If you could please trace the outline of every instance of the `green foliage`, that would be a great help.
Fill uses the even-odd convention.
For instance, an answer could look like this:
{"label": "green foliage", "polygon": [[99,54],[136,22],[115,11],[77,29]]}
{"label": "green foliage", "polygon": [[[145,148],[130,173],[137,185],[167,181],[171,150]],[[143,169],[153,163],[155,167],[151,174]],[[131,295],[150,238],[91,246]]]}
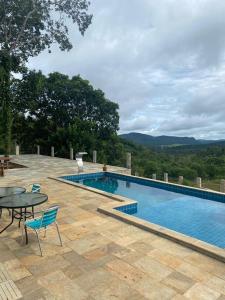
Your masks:
{"label": "green foliage", "polygon": [[210,147],[206,145],[202,148],[203,150],[190,153],[184,152],[183,154],[170,151],[170,153],[156,150],[135,144],[126,140],[121,140],[124,146],[125,150],[132,153],[132,174],[136,172],[141,176],[150,177],[151,179],[153,173],[156,173],[158,179],[163,179],[163,173],[168,172],[170,179],[177,182],[179,176],[184,176],[186,185],[194,181],[197,176],[201,177],[205,180],[213,180],[225,178],[225,147],[222,146],[218,147]]}
{"label": "green foliage", "polygon": [[43,151],[47,154],[51,146],[55,146],[57,154],[63,156],[68,156],[69,146],[73,147],[75,152],[87,150],[90,154],[94,150],[99,150],[98,158],[105,162],[116,162],[121,152],[122,147],[118,140],[116,133],[118,129],[119,118],[118,111],[118,104],[112,102],[105,98],[104,93],[100,90],[95,90],[88,81],[83,79],[79,76],[69,77],[59,73],[53,73],[46,77],[40,72],[31,71],[23,76],[22,80],[18,80],[14,82],[14,98],[13,109],[15,120],[13,127],[13,138],[26,149],[30,149],[30,145],[40,144]]}
{"label": "green foliage", "polygon": [[9,155],[11,140],[12,110],[12,72],[23,72],[25,64],[29,57],[35,56],[48,47],[50,53],[50,48],[53,43],[58,44],[61,50],[70,50],[72,47],[68,37],[67,18],[71,19],[73,23],[77,24],[79,31],[83,34],[90,24],[93,16],[88,14],[89,1],[85,0],[68,0],[66,1],[56,0],[0,0],[0,88],[0,121],[3,125],[2,132],[5,148],[5,153]]}
{"label": "green foliage", "polygon": [[15,59],[19,59],[19,63],[26,61],[31,56],[36,56],[47,47],[49,49],[52,43],[58,43],[61,50],[69,50],[73,47],[69,40],[68,35],[67,18],[71,19],[73,23],[77,24],[80,32],[83,34],[90,24],[91,22],[92,16],[86,13],[90,3],[86,0],[70,0],[64,1],[58,0],[54,1],[50,0],[0,0],[0,46],[1,52],[5,51],[8,54]]}

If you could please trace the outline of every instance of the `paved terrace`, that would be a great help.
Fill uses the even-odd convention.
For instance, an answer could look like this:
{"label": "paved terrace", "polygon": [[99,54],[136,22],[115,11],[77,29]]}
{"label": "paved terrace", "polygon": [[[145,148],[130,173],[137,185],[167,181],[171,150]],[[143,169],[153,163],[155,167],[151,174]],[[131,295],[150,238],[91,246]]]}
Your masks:
{"label": "paved terrace", "polygon": [[[62,183],[50,179],[46,177],[67,174],[76,172],[76,164],[68,160],[33,155],[31,156],[21,156],[15,159],[16,162],[26,165],[27,169],[7,170],[5,178],[0,178],[0,185],[21,185],[26,187],[30,184],[37,181],[41,183],[43,192],[48,194],[49,198],[48,205],[58,203],[62,206],[58,218],[64,246],[58,246],[57,235],[53,229],[48,229],[46,238],[42,237],[42,242],[44,257],[39,256],[38,245],[33,233],[29,233],[30,241],[27,246],[20,243],[20,231],[16,224],[9,229],[0,236],[0,299],[4,299],[2,290],[6,288],[3,273],[11,279],[11,287],[14,283],[14,290],[18,289],[13,299],[19,299],[20,293],[23,299],[40,299],[111,300],[120,299],[124,300],[165,299],[172,299],[177,300],[188,299],[225,300],[225,264],[217,261],[167,240],[99,213],[95,210],[100,206],[112,200],[106,197]],[[90,171],[101,170],[101,165],[86,164],[86,170]],[[8,221],[8,214],[5,210],[3,217],[0,221],[0,227]],[[113,167],[114,171],[119,169]]]}

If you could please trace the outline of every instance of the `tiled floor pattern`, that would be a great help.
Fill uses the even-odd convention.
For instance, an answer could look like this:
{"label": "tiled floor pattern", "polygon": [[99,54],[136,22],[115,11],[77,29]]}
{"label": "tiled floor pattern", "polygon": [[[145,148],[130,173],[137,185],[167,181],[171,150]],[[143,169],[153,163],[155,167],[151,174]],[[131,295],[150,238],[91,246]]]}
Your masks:
{"label": "tiled floor pattern", "polygon": [[[4,179],[0,179],[0,185],[14,184],[27,186],[37,180],[42,184],[42,192],[49,194],[48,205],[58,202],[61,206],[58,219],[63,240],[63,247],[59,247],[59,242],[54,228],[48,229],[46,238],[42,237],[42,242],[44,257],[40,257],[36,240],[33,233],[29,234],[30,239],[28,245],[21,245],[21,233],[16,224],[0,236],[0,263],[7,271],[11,279],[22,295],[22,299],[64,299],[87,300],[123,300],[170,299],[177,300],[188,299],[225,300],[225,264],[217,261],[167,240],[99,213],[95,210],[100,206],[111,201],[106,197],[46,178],[46,176],[61,173],[66,174],[70,166],[66,160],[63,168],[63,160],[58,164],[52,164],[52,159],[45,158],[45,167],[40,163],[41,157],[30,157],[32,167],[24,173],[20,170],[8,173]],[[3,217],[0,221],[0,226],[4,225],[9,221],[7,211],[4,211]]]}

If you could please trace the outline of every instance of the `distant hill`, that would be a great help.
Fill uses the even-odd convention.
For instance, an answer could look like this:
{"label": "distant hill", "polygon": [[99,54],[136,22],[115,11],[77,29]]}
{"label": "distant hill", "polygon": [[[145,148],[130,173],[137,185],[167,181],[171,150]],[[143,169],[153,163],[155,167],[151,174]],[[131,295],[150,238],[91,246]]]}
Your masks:
{"label": "distant hill", "polygon": [[163,146],[168,147],[172,147],[192,145],[201,145],[215,143],[219,143],[222,141],[208,140],[199,140],[192,137],[184,137],[168,136],[162,135],[164,136],[153,136],[135,132],[130,132],[132,133],[124,134],[120,135],[120,137],[126,140],[145,146],[161,147]]}

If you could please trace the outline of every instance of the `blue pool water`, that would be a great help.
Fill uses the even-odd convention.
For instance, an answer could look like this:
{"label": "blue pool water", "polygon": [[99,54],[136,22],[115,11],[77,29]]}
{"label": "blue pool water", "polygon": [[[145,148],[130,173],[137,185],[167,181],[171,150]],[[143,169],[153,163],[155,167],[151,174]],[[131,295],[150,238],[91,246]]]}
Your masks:
{"label": "blue pool water", "polygon": [[187,188],[178,187],[161,183],[154,182],[127,176],[110,173],[97,173],[96,174],[65,176],[63,178],[70,181],[76,182],[107,192],[120,195],[138,201],[137,205],[128,205],[117,209],[123,212],[165,227],[184,234],[198,239],[225,249],[225,196],[203,191],[199,191]]}

